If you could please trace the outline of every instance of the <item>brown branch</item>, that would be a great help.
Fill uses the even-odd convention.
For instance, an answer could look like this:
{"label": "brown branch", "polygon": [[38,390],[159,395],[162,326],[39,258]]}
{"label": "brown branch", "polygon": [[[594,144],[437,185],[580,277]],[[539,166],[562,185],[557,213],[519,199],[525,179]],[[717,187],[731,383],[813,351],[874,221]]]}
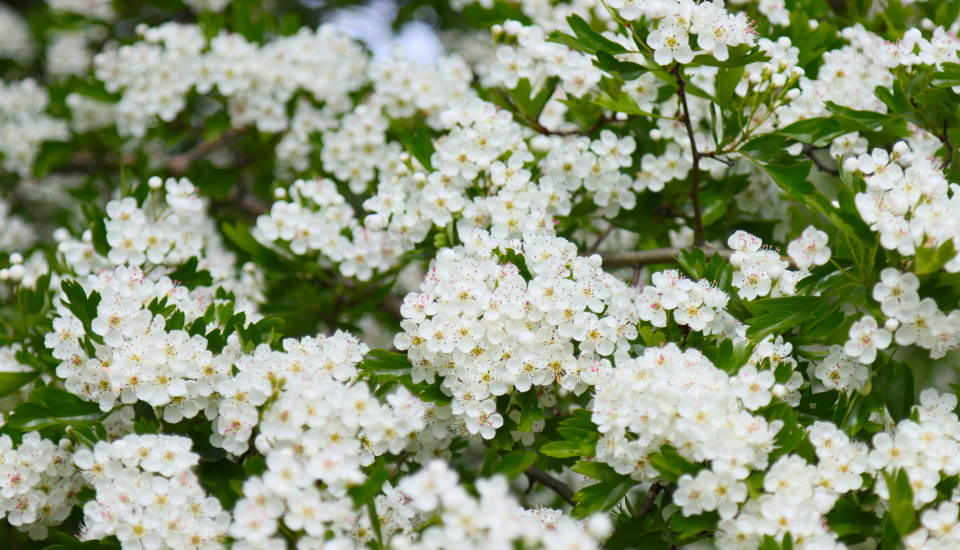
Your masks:
{"label": "brown branch", "polygon": [[816,156],[815,151],[819,150],[808,143],[803,146],[803,154],[812,160],[817,167],[822,171],[835,176],[839,176],[839,170],[826,165],[823,161]]}
{"label": "brown branch", "polygon": [[551,489],[555,492],[568,503],[574,505],[573,496],[574,492],[570,487],[558,479],[543,471],[534,467],[529,467],[525,472],[532,486],[534,482],[539,483]]}
{"label": "brown branch", "polygon": [[664,488],[662,481],[657,480],[650,487],[643,501],[640,505],[637,511],[638,517],[645,517],[650,511],[656,498]]}
{"label": "brown branch", "polygon": [[947,155],[945,161],[944,168],[948,171],[951,167],[954,154],[954,147],[949,138],[948,127],[948,121],[945,119],[943,123],[943,130],[942,135],[938,136],[947,150]]}
{"label": "brown branch", "polygon": [[598,250],[600,246],[604,241],[611,233],[615,227],[612,223],[598,238],[594,243],[589,249],[587,255],[592,255]]}
{"label": "brown branch", "polygon": [[[216,138],[202,142],[186,152],[175,155],[162,157],[158,160],[165,168],[175,175],[183,175],[193,163],[232,141],[248,129],[244,127],[228,129]],[[130,153],[124,153],[119,155],[111,154],[98,156],[88,151],[77,151],[71,157],[70,164],[72,168],[91,169],[101,166],[121,166],[133,163],[135,159],[134,155]]]}
{"label": "brown branch", "polygon": [[692,159],[690,195],[694,212],[694,241],[697,246],[701,246],[705,243],[699,194],[700,181],[699,164],[701,156],[698,152],[685,90],[686,84],[681,71],[681,67],[678,63],[674,68],[678,89],[677,93],[683,110],[681,121],[685,127],[691,147]]}
{"label": "brown branch", "polygon": [[166,158],[163,162],[170,171],[176,175],[180,175],[186,172],[194,162],[208,155],[214,151],[227,144],[246,131],[246,127],[241,127],[237,128],[231,128],[225,131],[216,138],[202,142],[186,152]]}
{"label": "brown branch", "polygon": [[[604,267],[618,267],[637,266],[675,262],[678,254],[685,249],[677,248],[661,248],[605,254],[601,255]],[[714,254],[720,254],[724,259],[728,260],[733,251],[725,249],[717,249],[710,247],[702,246],[698,247],[708,258]]]}

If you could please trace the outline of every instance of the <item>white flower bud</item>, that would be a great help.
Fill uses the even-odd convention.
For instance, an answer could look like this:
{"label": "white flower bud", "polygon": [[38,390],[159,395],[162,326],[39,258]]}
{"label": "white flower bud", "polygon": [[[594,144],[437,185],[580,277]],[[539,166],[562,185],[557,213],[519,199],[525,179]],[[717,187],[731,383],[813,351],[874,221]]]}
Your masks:
{"label": "white flower bud", "polygon": [[652,129],[649,133],[649,136],[652,140],[657,141],[661,140],[663,136],[662,137],[662,132],[658,129],[654,128],[656,129]]}
{"label": "white flower bud", "polygon": [[812,30],[816,30],[819,26],[819,21],[815,19],[810,19],[808,22],[809,28]]}
{"label": "white flower bud", "polygon": [[801,94],[802,93],[800,89],[796,88],[793,88],[788,91],[786,95],[788,100],[792,101],[798,98]]}
{"label": "white flower bud", "polygon": [[772,265],[767,271],[771,279],[777,280],[783,275],[784,271],[782,267],[778,265]]}
{"label": "white flower bud", "polygon": [[273,194],[275,199],[280,200],[287,198],[287,192],[285,188],[281,187],[278,187],[273,190]]}
{"label": "white flower bud", "polygon": [[153,190],[159,189],[163,187],[163,179],[157,176],[153,176],[148,179],[147,183],[149,188]]}
{"label": "white flower bud", "polygon": [[595,513],[588,518],[586,527],[588,532],[592,536],[597,539],[602,540],[606,539],[612,533],[612,523],[608,516],[604,513]]}
{"label": "white flower bud", "polygon": [[859,171],[859,162],[857,158],[852,156],[845,159],[843,163],[843,168],[845,172],[852,173]]}
{"label": "white flower bud", "polygon": [[771,82],[774,87],[783,87],[786,82],[786,76],[781,73],[773,75]]}
{"label": "white flower bud", "polygon": [[9,260],[11,264],[21,264],[23,261],[23,256],[19,252],[15,252],[11,254],[10,253]]}
{"label": "white flower bud", "polygon": [[900,323],[897,319],[893,318],[889,318],[884,322],[884,327],[887,331],[892,332],[896,331],[900,327]]}
{"label": "white flower bud", "polygon": [[9,278],[15,280],[21,280],[25,274],[25,270],[24,266],[20,264],[17,264],[10,267],[8,271],[9,273]]}
{"label": "white flower bud", "polygon": [[265,455],[269,454],[272,448],[272,446],[266,436],[260,433],[255,439],[254,443],[257,450],[260,454]]}
{"label": "white flower bud", "polygon": [[893,151],[894,155],[898,157],[903,155],[909,152],[909,146],[906,142],[902,141],[898,141],[893,147]]}

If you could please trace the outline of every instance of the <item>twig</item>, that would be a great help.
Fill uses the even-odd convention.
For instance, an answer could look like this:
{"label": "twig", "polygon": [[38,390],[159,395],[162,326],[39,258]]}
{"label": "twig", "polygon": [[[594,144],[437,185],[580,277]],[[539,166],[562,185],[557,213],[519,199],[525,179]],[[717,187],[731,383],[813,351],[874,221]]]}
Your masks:
{"label": "twig", "polygon": [[597,251],[599,247],[603,242],[610,234],[615,227],[611,224],[598,238],[594,243],[589,249],[587,255],[593,255]]}
{"label": "twig", "polygon": [[233,140],[242,133],[246,131],[245,127],[227,129],[218,137],[214,139],[202,142],[186,152],[168,158],[163,162],[171,172],[178,175],[185,173],[194,162],[204,157]]}
{"label": "twig", "polygon": [[551,489],[567,502],[572,505],[574,502],[572,498],[574,492],[570,487],[558,479],[543,471],[534,467],[529,467],[525,472],[532,485],[534,481]]}
{"label": "twig", "polygon": [[820,170],[834,176],[839,176],[839,170],[836,168],[832,168],[828,166],[820,159],[815,155],[816,148],[809,144],[805,144],[803,147],[803,151],[804,155],[811,159]]}
{"label": "twig", "polygon": [[690,196],[694,212],[694,241],[696,245],[701,246],[705,243],[699,195],[700,178],[699,169],[700,154],[698,152],[685,90],[685,81],[682,76],[681,67],[678,63],[674,68],[678,89],[677,93],[683,109],[683,114],[681,121],[686,129],[691,148],[692,158]]}
{"label": "twig", "polygon": [[949,138],[948,127],[948,121],[945,119],[943,123],[943,133],[939,137],[941,141],[947,149],[947,154],[944,166],[945,169],[950,169],[953,160],[954,152],[954,147]]}
{"label": "twig", "polygon": [[[604,267],[615,267],[638,266],[674,262],[678,254],[685,249],[677,248],[661,248],[657,249],[653,249],[604,254],[601,255]],[[710,247],[702,246],[697,248],[703,251],[705,255],[709,257],[715,254],[720,254],[724,259],[728,260],[733,251],[725,249],[717,249]]]}
{"label": "twig", "polygon": [[645,517],[651,509],[656,498],[664,488],[663,483],[658,480],[653,483],[649,489],[643,501],[640,505],[637,511],[638,517]]}

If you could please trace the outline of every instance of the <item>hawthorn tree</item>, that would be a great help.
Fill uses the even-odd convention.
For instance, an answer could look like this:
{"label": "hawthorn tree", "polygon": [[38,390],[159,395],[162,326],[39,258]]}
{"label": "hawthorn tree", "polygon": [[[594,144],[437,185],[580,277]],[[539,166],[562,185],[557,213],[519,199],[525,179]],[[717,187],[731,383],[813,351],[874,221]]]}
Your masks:
{"label": "hawthorn tree", "polygon": [[960,546],[960,422],[953,390],[960,344],[960,153],[960,2],[781,0],[464,0],[367,5],[283,0],[48,0],[0,5],[0,547],[15,549],[460,549],[717,548],[721,549],[952,548]]}

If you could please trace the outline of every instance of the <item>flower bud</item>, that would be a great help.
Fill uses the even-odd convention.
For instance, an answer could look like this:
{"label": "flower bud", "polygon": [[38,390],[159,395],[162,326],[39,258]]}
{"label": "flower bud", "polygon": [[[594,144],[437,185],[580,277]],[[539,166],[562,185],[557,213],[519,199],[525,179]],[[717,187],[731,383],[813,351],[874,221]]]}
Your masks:
{"label": "flower bud", "polygon": [[149,188],[153,190],[159,189],[163,187],[163,180],[157,176],[153,176],[148,179],[147,183]]}
{"label": "flower bud", "polygon": [[844,160],[843,164],[843,168],[845,172],[852,173],[859,171],[859,162],[857,158],[851,156]]}
{"label": "flower bud", "polygon": [[888,318],[884,323],[884,327],[887,331],[892,332],[896,331],[900,327],[900,322],[896,319],[892,318]]}

